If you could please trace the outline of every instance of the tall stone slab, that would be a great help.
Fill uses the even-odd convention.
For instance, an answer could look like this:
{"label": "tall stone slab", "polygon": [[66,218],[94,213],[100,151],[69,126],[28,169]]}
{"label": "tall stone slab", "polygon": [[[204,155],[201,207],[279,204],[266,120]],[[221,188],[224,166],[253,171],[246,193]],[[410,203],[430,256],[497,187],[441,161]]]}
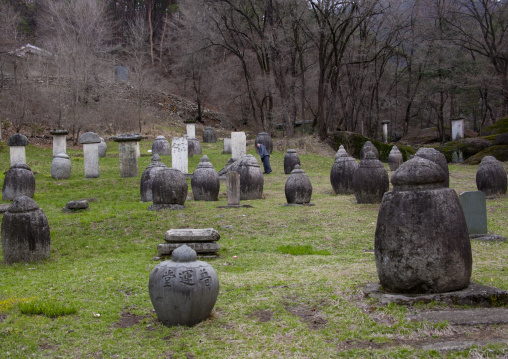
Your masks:
{"label": "tall stone slab", "polygon": [[234,171],[227,173],[226,177],[227,197],[227,201],[229,206],[236,206],[240,205],[240,174]]}
{"label": "tall stone slab", "polygon": [[141,134],[125,134],[114,137],[114,141],[119,143],[119,151],[120,173],[120,177],[124,178],[131,177],[138,177],[138,157],[137,152],[139,147],[139,142],[141,139]]}
{"label": "tall stone slab", "polygon": [[486,196],[484,192],[480,191],[470,191],[461,193],[459,197],[460,201],[465,217],[468,229],[470,235],[473,234],[487,234],[487,221],[486,200]]}
{"label": "tall stone slab", "polygon": [[18,163],[22,164],[26,164],[26,159],[25,148],[28,144],[28,140],[26,136],[21,134],[17,133],[11,136],[10,136],[6,143],[10,148],[10,162],[11,166],[12,166]]}
{"label": "tall stone slab", "polygon": [[195,132],[195,124],[187,124],[186,127],[187,132],[187,136],[190,138],[194,138],[196,137]]}
{"label": "tall stone slab", "polygon": [[65,154],[66,152],[66,139],[68,132],[67,130],[62,129],[58,129],[56,130],[51,130],[50,133],[53,137],[53,156],[55,156],[61,153]]}
{"label": "tall stone slab", "polygon": [[222,154],[230,154],[232,153],[231,142],[231,138],[224,138],[223,149]]}
{"label": "tall stone slab", "polygon": [[79,138],[79,142],[83,145],[84,160],[85,174],[85,178],[98,178],[100,174],[99,167],[99,162],[98,145],[101,141],[99,136],[95,133],[91,132],[87,132],[82,134]]}
{"label": "tall stone slab", "polygon": [[246,137],[245,132],[232,132],[231,135],[231,152],[233,160],[237,160],[241,158],[246,155]]}
{"label": "tall stone slab", "polygon": [[388,143],[388,126],[390,122],[389,120],[385,120],[381,122],[383,127],[383,141],[384,143]]}
{"label": "tall stone slab", "polygon": [[172,168],[176,169],[180,171],[184,174],[188,173],[188,140],[184,137],[176,137],[172,139]]}
{"label": "tall stone slab", "polygon": [[451,119],[451,135],[452,141],[454,141],[459,140],[464,138],[464,118],[459,118],[455,119]]}

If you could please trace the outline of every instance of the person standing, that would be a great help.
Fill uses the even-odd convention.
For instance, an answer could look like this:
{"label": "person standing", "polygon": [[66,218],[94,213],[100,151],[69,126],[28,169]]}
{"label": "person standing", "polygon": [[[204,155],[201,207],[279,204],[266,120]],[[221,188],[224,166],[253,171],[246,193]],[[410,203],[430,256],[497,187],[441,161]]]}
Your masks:
{"label": "person standing", "polygon": [[266,148],[263,144],[259,143],[257,143],[257,149],[258,147],[260,157],[263,164],[264,169],[264,173],[262,174],[268,174],[272,172],[270,164],[270,156]]}

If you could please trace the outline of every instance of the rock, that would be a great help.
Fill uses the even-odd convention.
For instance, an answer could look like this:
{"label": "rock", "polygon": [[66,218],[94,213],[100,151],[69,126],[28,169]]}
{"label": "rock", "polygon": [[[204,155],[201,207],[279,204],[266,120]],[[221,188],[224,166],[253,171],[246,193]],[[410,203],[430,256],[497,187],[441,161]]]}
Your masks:
{"label": "rock", "polygon": [[195,201],[217,201],[220,188],[220,182],[219,177],[213,166],[206,155],[204,155],[201,160],[193,174],[191,181],[191,186]]}
{"label": "rock", "polygon": [[300,165],[300,160],[298,155],[295,149],[289,149],[285,155],[284,160],[284,173],[287,174],[291,174],[292,170],[294,169],[296,165]]}
{"label": "rock", "polygon": [[312,193],[312,185],[308,177],[298,164],[297,164],[291,174],[288,178],[285,185],[285,194],[288,204],[302,204],[309,203],[311,199]]}
{"label": "rock", "polygon": [[217,241],[221,238],[219,232],[212,228],[207,228],[203,229],[171,229],[167,231],[164,236],[164,241],[171,243],[194,242],[202,242]]}
{"label": "rock", "polygon": [[66,205],[64,209],[64,211],[69,212],[73,212],[85,210],[89,210],[89,204],[88,200],[73,200],[75,201],[70,201],[66,203]]}
{"label": "rock", "polygon": [[355,196],[358,204],[375,203],[380,203],[385,192],[389,191],[389,181],[388,174],[382,163],[377,159],[372,151],[366,152],[366,154],[364,159],[360,162],[359,166],[355,171],[353,175],[353,187]]}
{"label": "rock", "polygon": [[26,196],[32,198],[34,195],[36,186],[34,174],[32,172],[29,166],[25,164],[19,163],[15,164],[6,172],[3,185],[2,194],[2,199],[5,201],[11,201],[21,196]]}
{"label": "rock", "polygon": [[476,174],[476,183],[478,190],[484,192],[486,196],[507,194],[507,174],[502,164],[494,156],[487,156],[482,159]]}
{"label": "rock", "polygon": [[396,145],[394,145],[391,150],[388,158],[388,162],[390,170],[391,171],[395,171],[403,162],[403,158],[402,153],[401,153]]}
{"label": "rock", "polygon": [[504,134],[500,134],[495,137],[495,141],[494,144],[497,145],[508,145],[508,133],[502,133]]}

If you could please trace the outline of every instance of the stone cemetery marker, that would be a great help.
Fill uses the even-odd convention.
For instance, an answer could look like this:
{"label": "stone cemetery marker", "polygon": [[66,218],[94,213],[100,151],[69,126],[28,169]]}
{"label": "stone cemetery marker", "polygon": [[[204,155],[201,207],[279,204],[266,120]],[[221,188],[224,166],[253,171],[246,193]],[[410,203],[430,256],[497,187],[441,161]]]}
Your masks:
{"label": "stone cemetery marker", "polygon": [[21,196],[14,200],[8,210],[3,216],[1,230],[1,237],[4,261],[8,264],[19,262],[29,262],[46,259],[50,258],[50,228],[46,217],[44,213],[32,199],[26,196]]}
{"label": "stone cemetery marker", "polygon": [[353,175],[353,187],[355,196],[358,204],[375,203],[380,203],[385,192],[389,191],[389,179],[388,174],[383,165],[375,156],[374,152],[370,151],[366,153],[366,154],[364,159],[360,162],[358,169],[356,169]]}
{"label": "stone cemetery marker", "polygon": [[232,132],[231,135],[231,150],[233,160],[237,160],[242,158],[242,157],[246,155],[246,137],[245,132]]}
{"label": "stone cemetery marker", "polygon": [[152,185],[152,196],[154,205],[159,205],[160,208],[171,207],[172,205],[183,206],[187,197],[188,189],[188,184],[182,172],[173,168],[164,168],[155,175]]}
{"label": "stone cemetery marker", "polygon": [[187,124],[186,126],[187,136],[190,138],[194,138],[196,137],[195,130],[195,124]]}
{"label": "stone cemetery marker", "polygon": [[289,149],[286,154],[284,158],[284,173],[287,174],[291,174],[292,170],[294,169],[296,165],[300,165],[300,160],[298,155],[295,149]]}
{"label": "stone cemetery marker", "polygon": [[100,176],[99,167],[98,145],[100,142],[100,137],[96,133],[90,132],[86,132],[79,137],[79,142],[83,145],[84,159],[85,174],[85,178],[96,178]]}
{"label": "stone cemetery marker", "polygon": [[193,138],[187,137],[188,147],[188,156],[191,157],[193,156],[191,155],[201,155],[202,153],[202,149],[198,139],[197,138]]}
{"label": "stone cemetery marker", "polygon": [[101,137],[100,136],[100,141],[101,141],[98,145],[98,154],[99,158],[103,158],[106,157],[107,151],[107,145],[103,138]]}
{"label": "stone cemetery marker", "polygon": [[340,157],[343,157],[344,154],[348,155],[343,145],[340,145],[339,149],[338,150],[335,155],[335,160]]}
{"label": "stone cemetery marker", "polygon": [[157,248],[159,255],[164,256],[170,255],[173,251],[184,244],[196,251],[198,255],[208,256],[216,257],[220,247],[218,241],[220,238],[220,234],[212,228],[206,228],[204,229],[172,229],[166,232],[164,236],[165,243],[159,244]]}
{"label": "stone cemetery marker", "polygon": [[26,159],[25,148],[28,144],[28,140],[26,136],[21,134],[17,133],[8,138],[6,143],[10,148],[10,162],[11,166],[17,163],[26,164]]}
{"label": "stone cemetery marker", "polygon": [[359,165],[353,157],[349,156],[342,146],[341,147],[335,157],[335,161],[332,167],[330,174],[330,180],[333,190],[335,194],[354,194],[353,181],[353,177],[356,170],[358,169]]}
{"label": "stone cemetery marker", "polygon": [[162,136],[157,136],[152,146],[152,156],[153,154],[157,154],[160,156],[167,156],[171,155],[171,146],[169,142],[165,137],[161,135]]}
{"label": "stone cemetery marker", "polygon": [[446,157],[442,153],[437,150],[433,148],[428,148],[422,147],[416,152],[415,156],[416,156],[430,160],[434,162],[440,166],[444,172],[446,176],[445,187],[449,187],[449,171],[447,162]]}
{"label": "stone cemetery marker", "polygon": [[153,154],[151,162],[147,167],[141,176],[140,187],[141,202],[152,202],[153,199],[152,194],[152,187],[153,181],[157,173],[163,169],[167,168],[167,166],[161,162],[161,157],[157,154]]}
{"label": "stone cemetery marker", "polygon": [[219,279],[213,267],[206,262],[198,261],[196,252],[186,245],[184,245],[173,251],[171,260],[160,263],[152,270],[149,280],[149,293],[152,304],[159,319],[166,326],[182,325],[193,326],[209,317],[219,294]]}
{"label": "stone cemetery marker", "polygon": [[214,129],[211,127],[205,127],[203,133],[203,142],[206,143],[215,143],[217,140],[216,134]]}
{"label": "stone cemetery marker", "polygon": [[379,211],[375,236],[375,253],[376,265],[380,283],[386,290],[397,293],[440,293],[460,290],[468,286],[472,269],[472,258],[470,242],[465,218],[456,192],[452,189],[444,187],[446,175],[435,162],[416,156],[403,164],[392,176],[393,191],[385,193]]}
{"label": "stone cemetery marker", "polygon": [[376,159],[379,159],[379,152],[377,148],[369,141],[366,141],[362,148],[360,152],[360,160],[363,160],[368,152],[370,151],[374,153]]}
{"label": "stone cemetery marker", "polygon": [[258,162],[256,158],[252,155],[246,155],[240,162],[238,169],[238,173],[240,174],[240,199],[245,200],[262,199],[264,181],[263,174]]}
{"label": "stone cemetery marker", "polygon": [[231,206],[240,206],[240,174],[233,171],[226,174],[227,199],[228,205]]}
{"label": "stone cemetery marker", "polygon": [[188,173],[188,143],[186,137],[176,137],[172,139],[172,168],[176,169],[185,174]]}
{"label": "stone cemetery marker", "polygon": [[484,192],[486,196],[495,195],[502,195],[507,193],[507,175],[502,163],[492,156],[485,156],[482,160],[478,168],[476,175],[476,182],[478,190]]}
{"label": "stone cemetery marker", "polygon": [[459,140],[464,138],[464,118],[459,118],[455,119],[451,119],[451,135],[452,141],[454,141]]}
{"label": "stone cemetery marker", "polygon": [[53,137],[53,156],[54,156],[61,153],[66,153],[66,137],[68,133],[68,131],[63,129],[54,129],[56,130],[51,130],[50,133]]}
{"label": "stone cemetery marker", "polygon": [[71,174],[72,165],[69,156],[64,153],[58,153],[60,154],[54,155],[53,160],[51,166],[51,174],[52,178],[57,179],[66,179],[70,178]]}
{"label": "stone cemetery marker", "polygon": [[312,195],[312,185],[309,178],[305,173],[300,167],[301,166],[297,164],[291,173],[286,182],[285,187],[285,194],[288,204],[306,204],[310,202]]}
{"label": "stone cemetery marker", "polygon": [[402,154],[396,145],[394,145],[391,150],[388,157],[388,162],[390,170],[391,171],[395,171],[403,162],[403,158]]}
{"label": "stone cemetery marker", "polygon": [[487,234],[487,220],[486,201],[486,197],[485,192],[479,191],[462,192],[459,197],[469,233],[469,235],[476,234]]}
{"label": "stone cemetery marker", "polygon": [[194,200],[199,201],[217,201],[220,188],[220,182],[219,177],[213,166],[210,162],[207,156],[203,156],[194,173],[191,180],[191,186],[194,198]]}
{"label": "stone cemetery marker", "polygon": [[125,134],[114,137],[114,141],[119,143],[119,151],[120,173],[120,177],[124,178],[129,177],[138,177],[138,164],[137,147],[142,137],[141,134]]}
{"label": "stone cemetery marker", "polygon": [[257,148],[257,144],[260,143],[264,145],[269,153],[270,155],[273,151],[273,142],[270,135],[266,132],[259,132],[255,140],[255,145],[256,153],[259,153],[259,149]]}
{"label": "stone cemetery marker", "polygon": [[2,194],[2,199],[5,201],[11,201],[21,196],[26,196],[31,198],[34,196],[36,184],[34,175],[29,166],[28,165],[20,163],[15,164],[6,172],[3,185]]}
{"label": "stone cemetery marker", "polygon": [[381,122],[383,129],[383,141],[384,143],[388,143],[388,125],[390,122],[389,120],[385,120]]}
{"label": "stone cemetery marker", "polygon": [[231,138],[224,138],[224,141],[222,154],[230,154],[232,153],[231,144]]}

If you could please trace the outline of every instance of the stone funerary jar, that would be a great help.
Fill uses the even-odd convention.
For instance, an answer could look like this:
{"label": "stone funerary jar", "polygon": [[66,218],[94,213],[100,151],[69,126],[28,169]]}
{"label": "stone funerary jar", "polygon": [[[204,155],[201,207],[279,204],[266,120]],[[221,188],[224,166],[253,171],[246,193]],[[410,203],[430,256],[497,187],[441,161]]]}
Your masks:
{"label": "stone funerary jar", "polygon": [[486,196],[495,195],[502,195],[507,193],[507,175],[502,163],[492,156],[485,156],[482,160],[478,168],[476,176],[476,182],[478,190],[484,192]]}
{"label": "stone funerary jar", "polygon": [[273,151],[273,142],[269,133],[265,132],[259,132],[255,140],[255,143],[256,153],[260,153],[257,147],[258,142],[259,143],[263,144],[266,148],[270,155]]}
{"label": "stone funerary jar", "polygon": [[312,195],[312,185],[309,178],[305,173],[300,167],[301,166],[297,164],[294,169],[291,173],[286,182],[285,187],[285,194],[288,204],[306,204],[310,202]]}
{"label": "stone funerary jar", "polygon": [[261,199],[263,193],[263,189],[264,181],[263,174],[260,168],[259,164],[254,156],[250,155],[246,155],[240,162],[237,170],[240,175],[240,200],[244,200]]}
{"label": "stone funerary jar", "polygon": [[219,177],[216,171],[206,155],[204,155],[201,160],[193,174],[191,181],[191,186],[194,198],[194,200],[199,201],[217,201],[220,188],[220,182]]}
{"label": "stone funerary jar", "polygon": [[358,168],[353,175],[353,187],[355,196],[359,204],[374,203],[380,203],[383,197],[384,193],[388,191],[389,187],[389,179],[388,174],[382,163],[377,159],[372,151],[369,151],[361,161]]}
{"label": "stone funerary jar", "polygon": [[3,201],[11,201],[20,196],[27,196],[31,198],[34,196],[36,185],[35,178],[33,173],[28,165],[21,163],[16,163],[6,172],[3,185],[2,194]]}
{"label": "stone funerary jar", "polygon": [[333,190],[335,194],[354,194],[353,181],[353,176],[359,165],[354,158],[349,156],[342,146],[341,147],[335,157],[335,161],[332,167],[330,175],[330,180]]}
{"label": "stone funerary jar", "polygon": [[292,170],[294,169],[296,165],[300,165],[300,160],[298,155],[295,149],[289,149],[286,154],[284,158],[284,173],[287,174],[291,174]]}
{"label": "stone funerary jar", "polygon": [[152,193],[152,187],[153,181],[157,173],[164,169],[168,167],[161,162],[161,157],[157,154],[153,154],[151,162],[147,167],[141,176],[140,187],[141,202],[150,202],[153,200]]}

